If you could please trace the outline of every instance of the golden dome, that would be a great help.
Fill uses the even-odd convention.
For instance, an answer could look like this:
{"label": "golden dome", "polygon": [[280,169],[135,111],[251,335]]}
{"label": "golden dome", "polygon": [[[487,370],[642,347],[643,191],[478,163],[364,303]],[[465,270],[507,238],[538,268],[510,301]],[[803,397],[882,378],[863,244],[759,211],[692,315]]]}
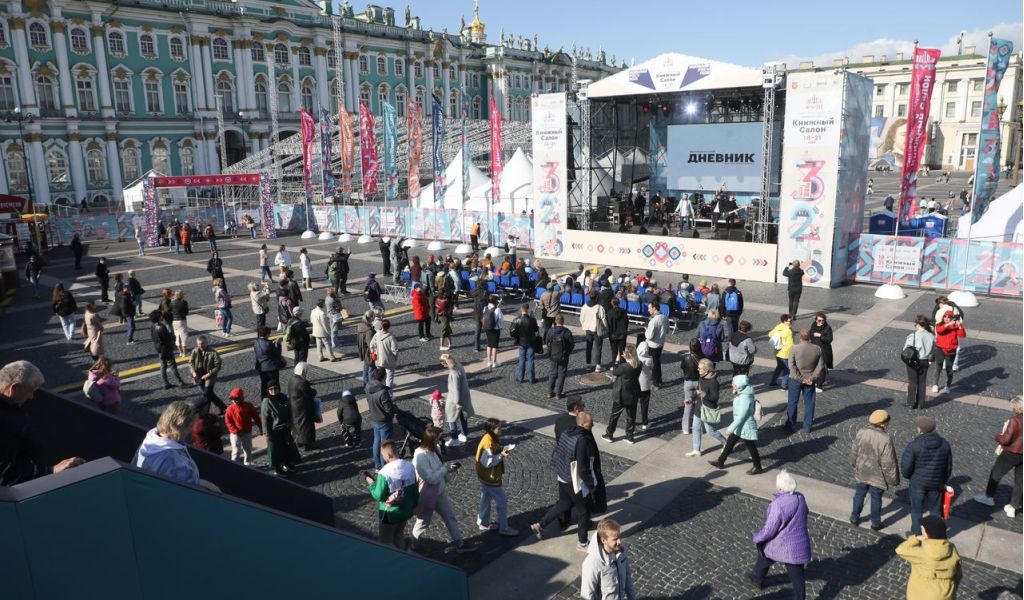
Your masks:
{"label": "golden dome", "polygon": [[475,0],[474,5],[474,19],[469,24],[468,26],[472,34],[483,34],[485,29],[485,23],[480,19],[479,12],[479,4],[478,0]]}

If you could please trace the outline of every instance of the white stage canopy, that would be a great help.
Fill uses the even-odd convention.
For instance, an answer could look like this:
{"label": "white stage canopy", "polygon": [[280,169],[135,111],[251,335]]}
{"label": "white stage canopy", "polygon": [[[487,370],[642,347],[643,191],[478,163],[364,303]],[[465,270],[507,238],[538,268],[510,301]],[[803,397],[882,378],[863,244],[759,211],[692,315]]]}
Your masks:
{"label": "white stage canopy", "polygon": [[[489,207],[491,211],[515,214],[532,209],[532,192],[533,170],[532,162],[520,147],[504,166],[500,179],[501,200]],[[464,208],[468,210],[487,210],[487,204],[491,199],[492,186],[489,177],[485,184],[471,189],[469,202]]]}
{"label": "white stage canopy", "polygon": [[666,53],[589,85],[587,92],[589,98],[624,96],[750,87],[760,87],[762,83],[762,70],[755,69],[688,55],[673,53]]}
{"label": "white stage canopy", "polygon": [[[460,150],[445,170],[447,183],[445,191],[443,209],[463,209],[462,174],[462,151]],[[442,208],[434,205],[434,187],[432,183],[422,188],[418,199],[414,202],[414,206],[420,208]],[[471,191],[486,182],[490,181],[489,177],[482,171],[474,165],[470,163],[469,172],[469,187]]]}
{"label": "white stage canopy", "polygon": [[[149,170],[142,178],[138,179],[131,183],[123,189],[122,194],[125,212],[135,212],[135,209],[142,210],[144,201],[143,190],[143,179],[150,177],[164,177],[165,174],[153,170]],[[158,198],[162,196],[168,195],[176,206],[183,206],[187,204],[187,199],[186,188],[164,188],[157,190]],[[159,199],[157,204],[162,204]]]}
{"label": "white stage canopy", "polygon": [[960,217],[957,234],[959,238],[966,238],[970,227],[971,238],[975,240],[1002,242],[1024,242],[1024,197],[1024,185],[1019,185],[991,202],[988,209],[976,223],[968,225],[971,214]]}

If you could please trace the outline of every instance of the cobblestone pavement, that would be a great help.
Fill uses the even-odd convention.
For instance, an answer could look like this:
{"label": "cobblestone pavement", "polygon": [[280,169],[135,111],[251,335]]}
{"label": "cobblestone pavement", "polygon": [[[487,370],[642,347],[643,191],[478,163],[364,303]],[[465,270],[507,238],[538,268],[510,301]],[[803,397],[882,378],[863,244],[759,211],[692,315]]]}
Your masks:
{"label": "cobblestone pavement", "polygon": [[[699,481],[641,527],[640,532],[627,534],[625,540],[639,597],[646,599],[731,600],[754,598],[783,600],[793,596],[784,568],[774,566],[766,579],[763,591],[754,590],[747,578],[757,555],[750,538],[763,524],[768,501],[744,494],[733,488],[721,489]],[[813,553],[805,572],[808,598],[827,599],[890,600],[904,597],[909,566],[893,554],[901,539],[895,536],[880,536],[866,529],[854,528],[845,523],[812,514],[808,521]],[[1021,575],[963,558],[963,577],[957,597],[995,599],[1003,590],[1021,594]],[[578,579],[553,597],[560,600],[571,600],[579,597],[580,583]]]}
{"label": "cobblestone pavement", "polygon": [[[964,323],[970,337],[971,332],[976,329],[992,332],[1007,333],[1020,332],[1022,328],[1022,314],[1020,302],[1008,299],[998,299],[979,296],[979,307],[962,309],[965,315]],[[910,305],[898,320],[904,323],[912,324],[917,314],[922,314],[930,318],[934,318],[935,310],[935,299],[942,295],[947,295],[944,289],[925,294]],[[969,337],[967,343],[971,342]]]}

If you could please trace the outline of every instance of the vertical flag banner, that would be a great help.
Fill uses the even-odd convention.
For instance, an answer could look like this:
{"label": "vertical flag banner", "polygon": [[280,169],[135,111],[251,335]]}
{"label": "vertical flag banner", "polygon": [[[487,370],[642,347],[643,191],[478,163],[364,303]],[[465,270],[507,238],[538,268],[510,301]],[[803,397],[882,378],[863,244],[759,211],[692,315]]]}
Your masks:
{"label": "vertical flag banner", "polygon": [[336,191],[336,180],[333,174],[332,169],[331,120],[331,116],[327,108],[321,106],[320,111],[320,130],[322,154],[321,161],[323,185],[323,193],[325,204],[329,199],[333,201]]}
{"label": "vertical flag banner", "polygon": [[150,247],[158,246],[159,242],[158,210],[156,192],[151,176],[143,179],[143,201],[145,220],[145,233],[146,245]]}
{"label": "vertical flag banner", "polygon": [[261,223],[264,239],[272,239],[276,238],[276,230],[274,220],[274,206],[271,197],[271,181],[270,174],[265,171],[259,172],[260,208]]}
{"label": "vertical flag banner", "polygon": [[303,174],[305,189],[306,198],[312,198],[312,155],[315,131],[315,125],[312,115],[307,111],[303,109],[299,111],[300,115],[300,122],[303,168]]}
{"label": "vertical flag banner", "polygon": [[566,113],[567,107],[567,98],[565,92],[535,95],[531,100],[533,168],[532,193],[536,207],[533,217],[535,236],[535,251],[538,256],[555,258],[561,256],[565,250],[564,234],[567,221],[567,167],[566,163],[568,140]]}
{"label": "vertical flag banner", "polygon": [[422,113],[414,98],[409,98],[406,106],[407,118],[407,138],[406,136],[408,163],[408,195],[410,202],[414,202],[420,193],[419,171],[422,152]]}
{"label": "vertical flag banner", "polygon": [[389,103],[384,102],[383,107],[384,166],[385,180],[385,197],[393,199],[397,197],[398,186],[397,167],[397,116],[395,108]]}
{"label": "vertical flag banner", "polygon": [[931,96],[936,78],[936,64],[940,55],[940,49],[931,49],[915,48],[913,56],[909,101],[907,118],[905,148],[900,184],[899,203],[897,218],[900,222],[911,218],[917,199],[917,174],[925,145]]}
{"label": "vertical flag banner", "polygon": [[445,169],[443,151],[443,146],[445,138],[445,124],[443,106],[436,94],[432,94],[431,98],[432,106],[432,149],[434,180],[433,187],[435,204],[443,201],[446,186]]}
{"label": "vertical flag banner", "polygon": [[373,115],[365,104],[360,102],[360,143],[362,174],[362,188],[364,202],[377,193],[377,172],[379,164],[374,128],[375,123]]}
{"label": "vertical flag banner", "polygon": [[343,103],[339,103],[339,111],[338,115],[339,125],[339,147],[342,179],[343,185],[343,193],[346,199],[352,194],[352,177],[354,169],[354,146],[353,123],[352,115],[346,109]]}
{"label": "vertical flag banner", "polygon": [[998,109],[998,90],[1013,50],[1013,42],[991,37],[986,72],[982,116],[979,138],[978,152],[971,218],[972,223],[976,222],[987,210],[994,196],[998,183],[1000,150],[1001,146],[1000,116]]}
{"label": "vertical flag banner", "polygon": [[462,98],[461,125],[461,141],[462,163],[461,167],[462,203],[463,207],[469,201],[469,189],[470,185],[469,176],[471,164],[471,156],[468,138],[469,99],[463,87],[460,92]]}
{"label": "vertical flag banner", "polygon": [[491,203],[497,203],[501,201],[500,178],[503,169],[502,158],[501,131],[501,113],[494,100],[493,92],[490,99],[490,134],[491,176],[492,190]]}

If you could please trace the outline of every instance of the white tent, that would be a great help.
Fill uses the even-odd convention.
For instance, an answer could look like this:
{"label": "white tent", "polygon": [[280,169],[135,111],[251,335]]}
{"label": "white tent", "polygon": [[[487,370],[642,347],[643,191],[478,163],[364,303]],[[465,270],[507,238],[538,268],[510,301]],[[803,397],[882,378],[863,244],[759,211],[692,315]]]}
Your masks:
{"label": "white tent", "polygon": [[[131,213],[137,209],[141,211],[143,207],[144,200],[143,191],[143,180],[148,177],[163,177],[165,175],[154,170],[150,170],[141,178],[131,183],[123,189],[122,193],[125,212]],[[186,188],[170,188],[166,189],[157,190],[158,198],[158,204],[162,205],[166,204],[166,200],[168,193],[172,203],[177,206],[183,206],[187,204],[187,199]]]}
{"label": "white tent", "polygon": [[[445,191],[443,208],[450,209],[463,209],[462,172],[462,151],[460,150],[448,166],[445,171],[447,185]],[[432,182],[422,189],[419,196],[413,204],[418,208],[435,208],[434,199],[434,187]],[[471,163],[469,167],[469,189],[472,190],[486,182],[490,181],[487,175]]]}
{"label": "white tent", "polygon": [[[515,214],[525,211],[529,212],[532,208],[532,197],[533,167],[532,162],[520,147],[504,166],[500,179],[500,200],[489,207],[491,211]],[[469,210],[488,210],[487,204],[491,199],[492,188],[489,177],[486,183],[475,188],[471,188],[470,198],[465,208]]]}
{"label": "white tent", "polygon": [[648,154],[639,149],[633,149],[632,151],[620,152],[608,151],[596,159],[596,165],[608,171],[615,179],[619,183],[629,189],[634,181],[647,179],[649,172]]}
{"label": "white tent", "polygon": [[587,93],[590,98],[653,94],[747,87],[760,87],[762,83],[762,70],[676,53],[664,53],[633,67],[589,85]]}
{"label": "white tent", "polygon": [[1024,185],[1019,185],[993,201],[988,209],[976,223],[969,226],[970,214],[961,217],[959,222],[957,235],[961,238],[966,238],[970,227],[971,238],[975,240],[1002,242],[1024,242],[1024,195]]}

